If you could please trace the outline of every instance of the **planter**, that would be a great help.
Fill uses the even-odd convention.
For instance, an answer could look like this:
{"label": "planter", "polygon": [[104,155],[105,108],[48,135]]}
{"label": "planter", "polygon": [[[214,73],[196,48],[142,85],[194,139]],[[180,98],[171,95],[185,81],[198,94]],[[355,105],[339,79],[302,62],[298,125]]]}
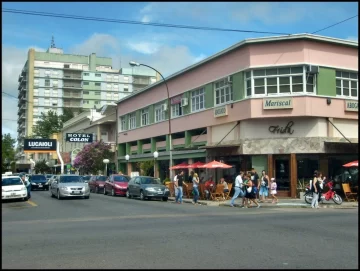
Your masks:
{"label": "planter", "polygon": [[299,192],[299,195],[301,200],[305,200],[305,196],[304,198],[305,192]]}

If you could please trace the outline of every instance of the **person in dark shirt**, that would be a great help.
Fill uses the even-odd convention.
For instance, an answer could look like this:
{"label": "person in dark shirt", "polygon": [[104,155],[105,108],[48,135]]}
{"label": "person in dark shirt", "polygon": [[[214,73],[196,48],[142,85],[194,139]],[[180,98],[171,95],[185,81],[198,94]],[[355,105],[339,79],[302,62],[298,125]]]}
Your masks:
{"label": "person in dark shirt", "polygon": [[259,176],[255,169],[253,167],[251,170],[251,179],[253,186],[253,193],[255,194],[255,198],[258,199],[258,190],[259,180]]}
{"label": "person in dark shirt", "polygon": [[181,204],[182,204],[183,189],[183,185],[185,185],[187,188],[187,184],[184,181],[184,171],[182,170],[177,176],[177,178],[175,182],[174,181],[175,190],[176,188],[178,192],[176,198],[175,202]]}

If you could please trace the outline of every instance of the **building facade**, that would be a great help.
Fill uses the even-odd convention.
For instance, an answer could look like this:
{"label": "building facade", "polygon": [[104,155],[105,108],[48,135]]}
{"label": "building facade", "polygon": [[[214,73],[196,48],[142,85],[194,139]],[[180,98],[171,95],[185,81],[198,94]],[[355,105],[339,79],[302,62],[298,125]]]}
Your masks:
{"label": "building facade", "polygon": [[[52,45],[47,52],[37,52],[33,49],[29,50],[27,60],[18,79],[19,83],[18,104],[18,151],[17,155],[19,163],[24,164],[29,163],[28,158],[23,152],[23,139],[32,135],[33,127],[40,117],[42,112],[45,113],[51,110],[57,112],[58,116],[62,114],[64,108],[70,108],[74,113],[84,110],[95,108],[99,108],[125,97],[133,92],[138,90],[155,82],[157,77],[156,73],[138,68],[129,70],[125,69],[125,74],[122,73],[122,69],[118,70],[112,69],[112,58],[99,57],[94,53],[88,56],[78,55],[64,54],[62,50]],[[36,155],[35,160],[39,158]]]}
{"label": "building facade", "polygon": [[[169,173],[169,116],[172,136],[173,163],[219,160],[234,166],[228,170],[217,170],[210,173],[218,178],[225,175],[229,180],[233,179],[240,170],[249,171],[253,166],[259,173],[264,169],[269,176],[277,178],[280,195],[295,197],[298,180],[311,178],[314,170],[319,169],[328,177],[336,175],[342,164],[358,157],[358,43],[314,35],[300,34],[298,35],[250,39],[239,43],[167,78],[170,95],[170,108],[167,108],[166,89],[163,82],[159,82],[127,97],[118,102],[118,161],[120,169],[130,172],[138,162],[154,159],[152,152],[158,151],[157,170],[161,178],[165,178]],[[130,155],[130,161],[125,160],[125,154]]]}

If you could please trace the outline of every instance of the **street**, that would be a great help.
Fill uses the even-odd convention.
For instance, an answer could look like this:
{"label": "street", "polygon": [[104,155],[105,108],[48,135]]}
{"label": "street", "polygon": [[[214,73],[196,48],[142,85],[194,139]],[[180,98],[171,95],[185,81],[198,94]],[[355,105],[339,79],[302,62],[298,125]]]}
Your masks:
{"label": "street", "polygon": [[358,269],[358,209],[308,209],[252,208],[248,209],[202,206],[195,206],[191,204],[175,204],[171,202],[145,201],[93,194],[89,199],[71,199],[59,200],[50,197],[49,191],[33,191],[30,202],[2,202],[2,268],[62,269],[73,268],[83,269],[106,268],[156,269],[173,268],[197,269],[201,268],[214,269],[274,268],[299,269]]}

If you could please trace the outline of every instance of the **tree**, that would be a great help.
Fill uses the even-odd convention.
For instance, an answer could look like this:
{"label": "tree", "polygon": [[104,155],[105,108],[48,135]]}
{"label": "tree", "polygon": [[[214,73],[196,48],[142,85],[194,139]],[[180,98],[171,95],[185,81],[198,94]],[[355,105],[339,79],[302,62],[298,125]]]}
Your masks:
{"label": "tree", "polygon": [[74,160],[74,168],[81,168],[85,172],[95,174],[100,170],[104,170],[105,166],[103,162],[104,159],[108,159],[112,156],[111,149],[110,145],[106,144],[101,140],[85,145],[83,149],[79,152]]}
{"label": "tree", "polygon": [[6,172],[9,165],[10,167],[11,165],[11,164],[15,159],[15,145],[16,139],[12,138],[10,134],[10,133],[6,134],[2,134],[2,173]]}
{"label": "tree", "polygon": [[148,160],[150,161],[145,161],[140,163],[140,168],[142,171],[141,175],[142,174],[146,176],[154,176],[154,161],[152,160]]}
{"label": "tree", "polygon": [[41,160],[36,161],[36,163],[34,169],[36,173],[49,173],[51,169],[50,168],[46,163],[45,159]]}
{"label": "tree", "polygon": [[38,138],[50,138],[50,137],[53,133],[57,133],[61,131],[62,127],[62,122],[60,118],[57,114],[57,113],[51,110],[46,113],[46,114],[42,112],[40,118],[37,122],[33,129],[33,137]]}

